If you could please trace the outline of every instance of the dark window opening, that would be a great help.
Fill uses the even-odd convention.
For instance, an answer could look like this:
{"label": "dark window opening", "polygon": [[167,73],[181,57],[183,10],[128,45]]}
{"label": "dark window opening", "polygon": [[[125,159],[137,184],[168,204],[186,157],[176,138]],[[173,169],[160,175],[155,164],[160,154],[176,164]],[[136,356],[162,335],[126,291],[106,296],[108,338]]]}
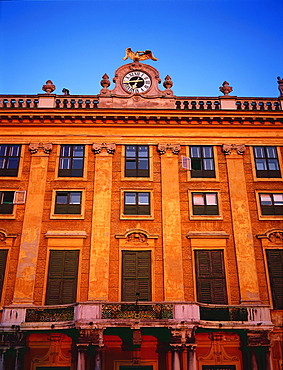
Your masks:
{"label": "dark window opening", "polygon": [[263,146],[259,147],[254,147],[254,152],[256,171],[256,176],[259,178],[277,178],[281,177],[276,147],[272,146],[268,147],[264,147]]}
{"label": "dark window opening", "polygon": [[125,177],[149,177],[149,147],[144,145],[127,145],[125,149],[126,153],[125,154]]}
{"label": "dark window opening", "polygon": [[218,200],[217,193],[212,192],[206,193],[197,192],[193,192],[192,195],[193,211],[193,215],[219,215]]}
{"label": "dark window opening", "polygon": [[20,156],[21,146],[19,145],[0,145],[0,176],[4,176],[6,177],[10,176],[12,177],[16,177],[18,176],[18,172]]}
{"label": "dark window opening", "polygon": [[13,210],[14,204],[13,206],[14,194],[16,192],[12,191],[0,191],[0,214],[13,214]]}
{"label": "dark window opening", "polygon": [[64,191],[60,191],[56,192],[56,197],[54,214],[81,214],[81,202],[82,192],[72,191],[74,192]]}
{"label": "dark window opening", "polygon": [[283,309],[283,250],[277,249],[269,249],[271,250],[266,250],[267,256],[269,274],[270,280],[270,284],[272,293],[273,305],[274,309]]}
{"label": "dark window opening", "polygon": [[191,177],[194,178],[214,178],[215,176],[215,169],[214,162],[213,147],[211,146],[191,146],[190,148],[191,164]]}
{"label": "dark window opening", "polygon": [[124,214],[127,215],[150,215],[150,193],[148,192],[125,192],[124,195]]}
{"label": "dark window opening", "polygon": [[59,168],[58,177],[83,177],[84,155],[84,145],[61,145],[61,149],[59,163]]}
{"label": "dark window opening", "polygon": [[263,215],[283,215],[283,193],[260,193],[259,195],[260,199],[261,213]]}

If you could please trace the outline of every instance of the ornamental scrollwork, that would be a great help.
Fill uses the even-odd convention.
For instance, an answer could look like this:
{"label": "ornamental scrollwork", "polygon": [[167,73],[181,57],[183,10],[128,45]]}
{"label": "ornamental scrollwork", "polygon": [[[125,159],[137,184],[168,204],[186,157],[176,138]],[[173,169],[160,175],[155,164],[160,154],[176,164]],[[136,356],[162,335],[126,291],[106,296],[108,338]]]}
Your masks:
{"label": "ornamental scrollwork", "polygon": [[0,232],[0,241],[3,242],[6,240],[6,235],[2,232]]}
{"label": "ornamental scrollwork", "polygon": [[226,155],[230,155],[232,150],[236,150],[237,154],[242,155],[243,155],[246,149],[245,145],[243,144],[223,144],[222,147],[222,152]]}
{"label": "ornamental scrollwork", "polygon": [[171,150],[173,154],[177,154],[176,155],[180,152],[181,147],[180,144],[158,144],[157,149],[157,150],[160,154],[161,155],[165,154],[167,150]]}
{"label": "ornamental scrollwork", "polygon": [[92,148],[92,152],[93,150],[94,154],[99,154],[104,149],[110,154],[114,154],[114,153],[116,149],[116,144],[114,143],[101,143],[103,144],[97,143],[93,143]]}
{"label": "ornamental scrollwork", "polygon": [[52,143],[45,143],[39,142],[41,143],[30,143],[29,146],[29,151],[33,154],[37,153],[39,149],[43,150],[44,153],[49,155],[52,150]]}
{"label": "ornamental scrollwork", "polygon": [[127,236],[126,238],[127,242],[132,243],[146,243],[147,241],[147,236],[145,234],[141,233],[132,233],[128,235]]}

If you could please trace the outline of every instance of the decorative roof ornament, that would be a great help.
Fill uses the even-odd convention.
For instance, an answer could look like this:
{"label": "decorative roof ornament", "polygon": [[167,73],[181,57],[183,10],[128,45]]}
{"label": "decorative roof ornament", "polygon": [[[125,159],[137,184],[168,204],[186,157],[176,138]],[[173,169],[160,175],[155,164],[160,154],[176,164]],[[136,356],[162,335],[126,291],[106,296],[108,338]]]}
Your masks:
{"label": "decorative roof ornament", "polygon": [[152,51],[149,50],[141,51],[134,52],[130,49],[132,48],[126,48],[126,56],[122,59],[125,60],[129,58],[136,62],[136,61],[140,61],[150,59],[157,61],[158,59],[154,57]]}
{"label": "decorative roof ornament", "polygon": [[280,97],[283,97],[283,79],[279,77],[277,77],[278,87],[280,93]]}
{"label": "decorative roof ornament", "polygon": [[225,80],[220,88],[219,86],[219,90],[225,95],[223,96],[227,96],[232,90],[233,92],[233,89],[230,85],[229,87],[229,83],[226,81]]}
{"label": "decorative roof ornament", "polygon": [[56,87],[51,80],[47,80],[45,85],[42,86],[42,90],[46,92],[48,94],[52,93],[56,88]]}
{"label": "decorative roof ornament", "polygon": [[165,78],[165,80],[163,84],[163,86],[167,89],[171,89],[171,88],[173,85],[173,83],[170,76],[168,74]]}
{"label": "decorative roof ornament", "polygon": [[102,77],[102,79],[100,83],[103,88],[108,88],[110,85],[109,76],[105,73]]}

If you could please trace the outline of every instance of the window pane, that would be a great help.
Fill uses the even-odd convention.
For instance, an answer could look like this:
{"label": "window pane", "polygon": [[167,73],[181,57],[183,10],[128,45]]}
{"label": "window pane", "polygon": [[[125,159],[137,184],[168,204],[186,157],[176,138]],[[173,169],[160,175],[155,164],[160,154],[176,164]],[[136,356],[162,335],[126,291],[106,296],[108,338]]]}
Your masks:
{"label": "window pane", "polygon": [[6,156],[7,154],[7,145],[1,145],[0,148],[0,156]]}
{"label": "window pane", "polygon": [[125,204],[136,204],[136,193],[125,193]]}
{"label": "window pane", "polygon": [[274,201],[274,205],[283,205],[283,194],[273,194]]}
{"label": "window pane", "polygon": [[81,202],[81,193],[79,192],[73,192],[71,193],[70,194],[70,204],[80,204]]}
{"label": "window pane", "polygon": [[10,147],[10,151],[9,155],[12,156],[19,156],[19,152],[20,146],[18,145],[14,145]]}
{"label": "window pane", "polygon": [[19,158],[9,158],[7,162],[7,168],[14,169],[18,167]]}
{"label": "window pane", "polygon": [[201,156],[200,151],[200,147],[191,147],[191,157],[195,157],[200,158]]}
{"label": "window pane", "polygon": [[136,161],[134,160],[127,160],[126,163],[126,169],[136,169]]}
{"label": "window pane", "polygon": [[138,156],[141,157],[148,157],[148,147],[146,146],[139,146],[138,149]]}
{"label": "window pane", "polygon": [[148,169],[148,159],[139,159],[138,164],[138,168],[141,169]]}
{"label": "window pane", "polygon": [[0,158],[0,168],[3,168],[4,169],[6,161],[4,158]]}
{"label": "window pane", "polygon": [[56,204],[67,204],[68,202],[68,198],[67,194],[57,194],[56,200]]}
{"label": "window pane", "polygon": [[136,147],[134,146],[126,146],[126,156],[129,157],[135,157],[136,155]]}
{"label": "window pane", "polygon": [[260,198],[262,206],[263,205],[272,205],[272,200],[270,194],[260,194]]}
{"label": "window pane", "polygon": [[84,153],[84,147],[82,146],[74,146],[73,155],[75,157],[83,157]]}
{"label": "window pane", "polygon": [[207,193],[206,196],[206,204],[209,205],[217,205],[217,197],[216,193]]}
{"label": "window pane", "polygon": [[266,160],[262,159],[263,160],[259,159],[256,159],[256,169],[261,171],[266,170],[267,170]]}
{"label": "window pane", "polygon": [[276,148],[274,147],[266,147],[267,157],[270,158],[277,158]]}
{"label": "window pane", "polygon": [[268,164],[269,170],[279,170],[279,167],[277,159],[268,159]]}
{"label": "window pane", "polygon": [[265,157],[264,152],[264,148],[262,147],[254,147],[255,157],[258,158],[263,158]]}
{"label": "window pane", "polygon": [[71,156],[71,146],[62,146],[61,151],[62,149],[62,154],[60,155],[67,157]]}
{"label": "window pane", "polygon": [[193,171],[194,170],[201,170],[201,159],[192,159],[191,163]]}
{"label": "window pane", "polygon": [[214,166],[213,159],[205,159],[203,160],[204,166],[204,170],[214,170]]}
{"label": "window pane", "polygon": [[139,193],[138,196],[138,204],[141,205],[148,205],[149,203],[149,194],[147,193]]}
{"label": "window pane", "polygon": [[193,194],[193,204],[196,205],[202,205],[206,204],[204,202],[204,195],[202,194]]}
{"label": "window pane", "polygon": [[3,204],[13,204],[14,195],[14,191],[6,191],[5,193],[4,191],[3,198]]}
{"label": "window pane", "polygon": [[212,151],[212,147],[205,147],[201,148],[203,149],[203,157],[206,158],[212,158],[213,156]]}
{"label": "window pane", "polygon": [[75,169],[82,169],[83,167],[83,159],[81,158],[74,158],[73,160],[73,164],[72,168]]}
{"label": "window pane", "polygon": [[69,158],[60,158],[60,169],[70,169],[70,163],[71,163]]}

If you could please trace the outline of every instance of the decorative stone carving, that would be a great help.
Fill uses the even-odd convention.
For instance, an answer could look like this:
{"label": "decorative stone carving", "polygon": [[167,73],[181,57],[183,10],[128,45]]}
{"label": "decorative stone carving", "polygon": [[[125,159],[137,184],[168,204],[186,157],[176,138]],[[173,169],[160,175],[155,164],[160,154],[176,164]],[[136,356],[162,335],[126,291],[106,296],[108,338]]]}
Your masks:
{"label": "decorative stone carving", "polygon": [[0,232],[0,241],[3,242],[6,240],[6,235],[2,232]]}
{"label": "decorative stone carving", "polygon": [[39,149],[43,150],[44,153],[49,154],[52,150],[52,143],[45,143],[39,142],[41,143],[30,143],[29,146],[29,151],[33,154],[37,153]]}
{"label": "decorative stone carving", "polygon": [[173,154],[178,154],[181,148],[180,144],[158,144],[157,149],[157,150],[161,155],[166,153],[167,150],[171,150]]}
{"label": "decorative stone carving", "polygon": [[266,331],[262,330],[263,331],[249,331],[247,332],[247,336],[248,346],[270,346],[269,333],[270,332]]}
{"label": "decorative stone carving", "polygon": [[104,346],[103,339],[103,329],[94,329],[90,328],[92,329],[80,329],[80,334],[78,339],[78,343],[81,344],[90,344],[102,347]]}
{"label": "decorative stone carving", "polygon": [[219,86],[219,90],[225,95],[223,96],[228,96],[229,93],[233,91],[233,89],[230,85],[229,87],[229,83],[226,81],[225,80],[220,88]]}
{"label": "decorative stone carving", "polygon": [[163,92],[167,95],[171,95],[169,96],[173,95],[173,90],[172,92],[171,88],[173,85],[173,83],[170,76],[168,74],[165,78],[165,80],[163,84],[163,86],[164,86],[166,90]]}
{"label": "decorative stone carving", "polygon": [[93,150],[94,154],[98,154],[104,149],[110,154],[114,154],[114,153],[116,149],[116,144],[114,143],[103,143],[101,144],[97,143],[93,143],[92,148],[92,152]]}
{"label": "decorative stone carving", "polygon": [[230,155],[232,150],[236,150],[237,154],[242,155],[243,155],[246,149],[245,145],[243,144],[223,144],[222,148],[222,152],[226,155]]}
{"label": "decorative stone carving", "polygon": [[278,87],[280,93],[280,97],[283,97],[283,79],[279,77],[277,77]]}
{"label": "decorative stone carving", "polygon": [[100,83],[103,88],[108,88],[110,85],[109,76],[105,73],[102,77],[102,79]]}
{"label": "decorative stone carving", "polygon": [[133,52],[131,49],[132,48],[126,48],[126,54],[123,60],[125,60],[129,58],[133,60],[133,61],[137,61],[151,59],[155,61],[159,60],[158,59],[154,57],[152,52],[149,50]]}
{"label": "decorative stone carving", "polygon": [[267,239],[272,243],[278,244],[282,244],[283,240],[283,229],[273,229],[268,231],[264,234],[257,235],[257,238],[262,239]]}
{"label": "decorative stone carving", "polygon": [[56,88],[56,87],[51,80],[47,80],[45,85],[42,86],[42,90],[46,92],[48,94],[52,93]]}
{"label": "decorative stone carving", "polygon": [[132,233],[128,235],[127,234],[126,240],[127,238],[127,242],[134,243],[146,243],[147,241],[147,236],[145,234],[141,233]]}

